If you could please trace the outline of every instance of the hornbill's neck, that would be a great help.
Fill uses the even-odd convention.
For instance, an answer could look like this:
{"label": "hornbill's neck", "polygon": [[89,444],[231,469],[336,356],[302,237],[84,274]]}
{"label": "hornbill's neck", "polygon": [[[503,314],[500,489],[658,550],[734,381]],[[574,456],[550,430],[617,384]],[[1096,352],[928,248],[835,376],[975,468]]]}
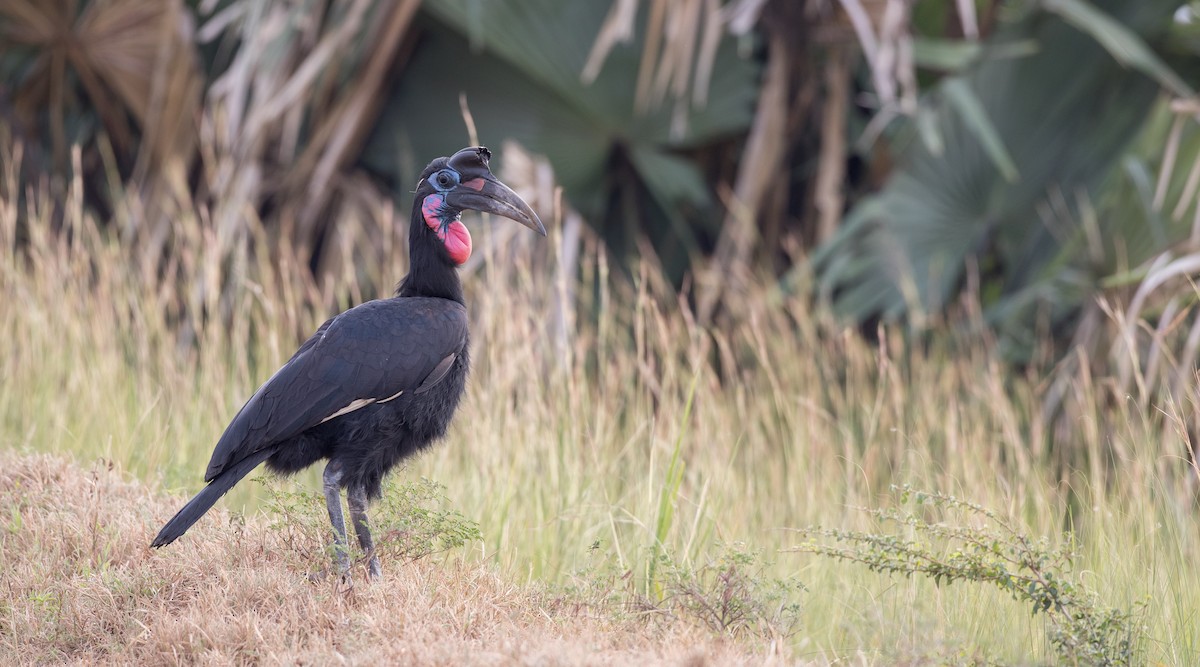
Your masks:
{"label": "hornbill's neck", "polygon": [[400,297],[418,296],[443,298],[465,304],[462,286],[456,266],[449,257],[441,241],[426,223],[419,200],[413,209],[409,238],[410,269],[408,274],[397,287],[396,295]]}

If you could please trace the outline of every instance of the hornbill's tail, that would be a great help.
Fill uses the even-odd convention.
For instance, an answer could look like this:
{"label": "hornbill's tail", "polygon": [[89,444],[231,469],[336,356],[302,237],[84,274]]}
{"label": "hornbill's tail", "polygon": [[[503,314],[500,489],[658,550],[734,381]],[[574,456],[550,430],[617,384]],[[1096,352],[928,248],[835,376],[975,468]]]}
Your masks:
{"label": "hornbill's tail", "polygon": [[274,453],[273,447],[255,452],[229,467],[214,479],[182,508],[160,531],[151,544],[152,547],[160,547],[171,543],[181,536],[227,492],[241,479]]}

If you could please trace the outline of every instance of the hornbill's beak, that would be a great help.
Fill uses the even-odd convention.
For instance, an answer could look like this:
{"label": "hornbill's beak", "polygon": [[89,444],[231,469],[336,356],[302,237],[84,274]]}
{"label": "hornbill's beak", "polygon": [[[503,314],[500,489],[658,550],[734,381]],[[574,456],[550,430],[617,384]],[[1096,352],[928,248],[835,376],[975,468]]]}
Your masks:
{"label": "hornbill's beak", "polygon": [[532,208],[510,188],[489,175],[485,177],[478,177],[462,182],[447,194],[447,204],[459,209],[469,209],[492,213],[511,219],[545,236],[546,229]]}

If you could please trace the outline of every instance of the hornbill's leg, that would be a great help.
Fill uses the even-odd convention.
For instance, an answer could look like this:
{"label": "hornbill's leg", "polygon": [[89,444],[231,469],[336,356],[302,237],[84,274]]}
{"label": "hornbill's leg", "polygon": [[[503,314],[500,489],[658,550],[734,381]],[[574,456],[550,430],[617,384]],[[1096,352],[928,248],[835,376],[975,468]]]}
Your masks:
{"label": "hornbill's leg", "polygon": [[347,574],[350,568],[346,530],[340,495],[340,481],[342,474],[341,463],[336,460],[330,460],[323,473],[324,491],[329,517],[335,533],[334,545],[335,557],[341,574]]}
{"label": "hornbill's leg", "polygon": [[364,485],[352,485],[348,490],[347,496],[352,521],[360,546],[369,559],[368,566],[368,578],[377,578],[381,576],[381,568],[379,560],[375,553],[373,541],[369,526],[366,512],[367,506],[367,495]]}

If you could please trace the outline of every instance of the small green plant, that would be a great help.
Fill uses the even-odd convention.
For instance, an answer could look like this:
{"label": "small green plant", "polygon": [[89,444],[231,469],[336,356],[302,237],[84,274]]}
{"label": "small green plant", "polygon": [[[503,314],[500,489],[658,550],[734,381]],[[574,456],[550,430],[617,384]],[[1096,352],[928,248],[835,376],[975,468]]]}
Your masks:
{"label": "small green plant", "polygon": [[662,591],[662,598],[655,599],[642,594],[643,586],[635,583],[634,572],[617,564],[616,559],[602,553],[600,542],[590,546],[587,566],[572,576],[572,581],[565,589],[567,604],[625,619],[631,616],[648,619],[670,616],[697,623],[716,633],[737,637],[788,638],[800,629],[801,606],[797,599],[804,587],[798,580],[769,577],[766,573],[771,564],[764,560],[760,551],[750,550],[744,544],[718,545],[716,555],[698,567],[682,565],[661,550],[655,550],[657,580],[654,587]]}
{"label": "small green plant", "polygon": [[445,485],[422,477],[418,480],[401,484],[393,484],[385,488],[384,495],[372,517],[378,537],[376,547],[381,556],[397,560],[413,561],[463,546],[468,543],[482,539],[479,524],[448,507]]}
{"label": "small green plant", "polygon": [[660,566],[666,595],[664,602],[675,612],[700,622],[715,632],[737,636],[749,635],[767,638],[790,637],[800,629],[802,607],[796,598],[805,588],[796,578],[781,579],[767,576],[766,571],[770,565],[763,557],[761,551],[751,550],[742,542],[729,545],[720,545],[716,556],[698,567],[678,565],[663,557]]}
{"label": "small green plant", "polygon": [[[377,553],[385,560],[413,561],[452,549],[481,538],[479,525],[455,510],[449,508],[444,485],[422,478],[416,481],[385,486],[383,498],[371,509],[370,518]],[[267,491],[266,510],[274,517],[270,527],[279,532],[287,549],[299,554],[326,553],[333,549],[331,529],[325,513],[325,502],[323,496],[307,491],[289,491],[281,488],[278,479],[271,477],[261,477],[257,479]],[[350,555],[354,560],[363,557],[352,534],[353,528],[348,526]]]}
{"label": "small green plant", "polygon": [[569,574],[565,583],[558,587],[558,601],[563,607],[571,610],[576,614],[596,615],[622,621],[630,620],[631,612],[638,614],[648,611],[657,611],[657,607],[643,593],[636,584],[633,571],[624,565],[612,552],[604,549],[602,540],[596,540],[588,548],[582,565]]}
{"label": "small green plant", "polygon": [[284,544],[283,552],[299,555],[307,560],[310,552],[324,550],[330,541],[329,524],[324,512],[324,498],[315,493],[303,490],[293,491],[285,489],[280,478],[273,476],[261,476],[254,479],[267,491],[264,507],[271,519],[270,528],[279,534]]}
{"label": "small green plant", "polygon": [[[1048,624],[1048,637],[1059,658],[1071,665],[1126,665],[1138,663],[1140,636],[1134,619],[1140,604],[1131,609],[1113,609],[1102,604],[1094,593],[1082,589],[1075,581],[1071,567],[1074,554],[1066,547],[1053,548],[1046,538],[1033,540],[987,508],[942,493],[917,491],[906,486],[892,489],[899,493],[900,505],[909,509],[866,509],[879,523],[904,527],[909,536],[817,528],[801,530],[810,539],[795,550],[865,565],[874,572],[931,576],[938,585],[961,581],[990,584],[1010,594],[1016,600],[1030,605],[1033,614],[1044,614]],[[955,514],[982,525],[955,525],[926,517]]]}

